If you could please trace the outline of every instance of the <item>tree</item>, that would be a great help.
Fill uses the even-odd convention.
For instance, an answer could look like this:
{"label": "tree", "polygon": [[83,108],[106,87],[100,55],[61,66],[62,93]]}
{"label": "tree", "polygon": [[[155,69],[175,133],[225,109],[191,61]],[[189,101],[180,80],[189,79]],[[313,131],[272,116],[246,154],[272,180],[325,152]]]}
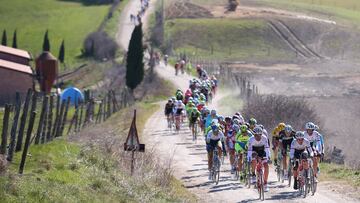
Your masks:
{"label": "tree", "polygon": [[44,36],[43,47],[43,51],[50,51],[50,42],[48,36],[48,30],[46,30],[46,32]]}
{"label": "tree", "polygon": [[65,49],[64,40],[63,40],[60,47],[59,54],[58,58],[61,63],[64,63],[65,57]]}
{"label": "tree", "polygon": [[144,77],[144,70],[143,55],[144,57],[143,48],[143,44],[142,40],[143,36],[142,28],[142,24],[141,23],[135,27],[130,40],[126,61],[126,85],[132,90],[134,90],[142,81]]}
{"label": "tree", "polygon": [[7,46],[7,39],[6,30],[4,29],[2,37],[2,41],[1,44],[5,46]]}
{"label": "tree", "polygon": [[12,46],[13,48],[17,48],[17,30],[15,30],[13,36],[13,41]]}

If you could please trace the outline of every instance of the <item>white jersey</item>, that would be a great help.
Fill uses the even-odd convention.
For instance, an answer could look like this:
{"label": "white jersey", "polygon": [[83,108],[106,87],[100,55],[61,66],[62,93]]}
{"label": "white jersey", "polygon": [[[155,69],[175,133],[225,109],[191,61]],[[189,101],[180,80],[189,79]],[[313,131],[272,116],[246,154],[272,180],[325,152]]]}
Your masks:
{"label": "white jersey", "polygon": [[223,142],[224,138],[224,135],[220,130],[217,134],[217,135],[214,134],[212,130],[210,130],[207,135],[207,139],[216,140],[222,140]]}
{"label": "white jersey", "polygon": [[299,143],[295,138],[292,142],[290,148],[290,158],[293,159],[294,157],[295,150],[299,151],[307,149],[312,157],[313,153],[313,151],[310,145],[310,141],[305,138],[302,143],[303,144],[299,144]]}
{"label": "white jersey", "polygon": [[321,137],[321,136],[317,131],[313,131],[312,135],[309,135],[305,130],[304,134],[304,138],[308,140],[311,143],[313,143],[312,146],[314,148],[319,152],[322,152]]}
{"label": "white jersey", "polygon": [[253,148],[262,147],[264,147],[264,149],[266,153],[266,158],[270,159],[270,149],[268,139],[265,135],[262,135],[261,139],[258,142],[255,138],[255,136],[250,137],[248,143],[248,160],[250,160],[252,156]]}

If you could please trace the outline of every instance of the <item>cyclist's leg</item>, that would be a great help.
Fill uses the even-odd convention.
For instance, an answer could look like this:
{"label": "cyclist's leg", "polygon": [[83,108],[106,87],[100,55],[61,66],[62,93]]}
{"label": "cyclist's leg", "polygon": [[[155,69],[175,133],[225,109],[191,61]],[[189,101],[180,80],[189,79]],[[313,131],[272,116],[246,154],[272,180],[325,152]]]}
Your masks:
{"label": "cyclist's leg", "polygon": [[206,146],[208,154],[208,170],[211,171],[212,167],[213,153],[213,152],[212,148],[210,144],[207,144]]}
{"label": "cyclist's leg", "polygon": [[238,153],[238,169],[237,169],[239,172],[242,168],[242,163],[243,165],[242,161],[243,159],[243,155],[240,150]]}
{"label": "cyclist's leg", "polygon": [[265,161],[264,159],[263,163],[264,169],[264,184],[267,184],[268,177],[269,173],[269,166],[266,159]]}
{"label": "cyclist's leg", "polygon": [[274,160],[274,164],[277,165],[278,151],[279,146],[279,142],[280,141],[276,140],[276,138],[272,138],[274,139],[273,142],[273,146]]}

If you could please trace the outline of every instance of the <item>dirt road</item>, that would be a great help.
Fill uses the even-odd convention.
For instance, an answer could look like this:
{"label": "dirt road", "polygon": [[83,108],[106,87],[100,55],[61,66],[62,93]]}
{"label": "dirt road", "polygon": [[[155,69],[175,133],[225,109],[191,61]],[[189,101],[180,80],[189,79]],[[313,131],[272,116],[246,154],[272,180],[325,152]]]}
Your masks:
{"label": "dirt road", "polygon": [[[208,180],[207,159],[204,141],[200,136],[195,144],[193,141],[189,130],[184,125],[179,134],[172,133],[166,128],[167,124],[163,114],[163,108],[154,113],[146,124],[144,131],[144,138],[143,142],[147,144],[147,148],[156,148],[160,157],[166,165],[170,160],[173,167],[175,177],[182,181],[185,187],[197,195],[202,202],[244,202],[257,201],[257,192],[254,188],[249,189],[244,187],[244,185],[234,181],[230,173],[229,161],[227,159],[221,169],[221,180],[218,186]],[[298,197],[292,189],[276,182],[275,172],[272,168],[270,172],[269,182],[270,192],[265,194],[265,199],[270,202],[357,202],[329,189],[330,183],[320,183],[316,194],[305,199]],[[140,5],[139,1],[130,1],[122,14],[117,39],[118,43],[126,50],[134,26],[130,22],[130,13],[136,13]],[[160,76],[170,81],[183,90],[186,88],[191,77],[187,75],[174,76],[174,70],[170,67],[159,66],[155,70]],[[219,101],[223,96],[220,91],[210,108],[217,108]],[[163,107],[164,102],[160,103]]]}
{"label": "dirt road", "polygon": [[[143,137],[146,138],[145,142],[150,148],[155,147],[159,152],[162,159],[167,163],[170,159],[173,166],[175,177],[182,181],[185,187],[192,191],[195,194],[204,202],[242,202],[257,201],[257,192],[254,188],[249,189],[235,181],[230,173],[230,167],[229,162],[226,158],[225,165],[222,166],[220,183],[217,185],[208,180],[207,160],[207,156],[205,148],[205,143],[201,135],[195,144],[192,140],[191,134],[185,124],[182,128],[181,132],[178,134],[173,133],[168,130],[166,120],[163,114],[162,108],[150,118],[146,124]],[[266,200],[272,202],[342,202],[346,199],[347,202],[357,202],[341,195],[328,190],[328,187],[321,183],[318,185],[319,192],[305,199],[298,197],[296,192],[284,184],[277,183],[274,169],[271,169],[269,181],[270,192],[265,194]],[[173,68],[161,66],[157,68],[157,72],[160,76],[172,81],[178,88],[185,89],[191,77],[187,75],[181,75],[175,78]],[[212,108],[216,108],[222,96],[220,93],[212,105]],[[163,107],[164,102],[160,103]]]}

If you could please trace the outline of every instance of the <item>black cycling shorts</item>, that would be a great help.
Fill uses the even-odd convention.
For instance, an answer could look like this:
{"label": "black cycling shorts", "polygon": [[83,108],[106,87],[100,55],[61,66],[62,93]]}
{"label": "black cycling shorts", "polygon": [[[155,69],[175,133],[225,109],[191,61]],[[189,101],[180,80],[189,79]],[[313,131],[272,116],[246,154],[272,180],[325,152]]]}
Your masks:
{"label": "black cycling shorts", "polygon": [[283,157],[290,149],[291,144],[293,140],[294,139],[290,139],[288,140],[282,140],[282,145],[283,149],[282,154],[283,152]]}
{"label": "black cycling shorts", "polygon": [[265,158],[266,157],[265,146],[257,147],[253,146],[252,149],[253,147],[252,151],[257,153],[258,156],[262,158]]}

